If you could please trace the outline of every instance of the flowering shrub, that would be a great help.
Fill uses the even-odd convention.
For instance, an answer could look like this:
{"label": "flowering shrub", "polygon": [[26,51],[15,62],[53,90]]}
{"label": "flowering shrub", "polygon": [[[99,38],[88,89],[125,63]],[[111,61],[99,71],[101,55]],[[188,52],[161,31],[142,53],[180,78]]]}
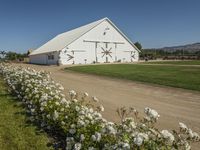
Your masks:
{"label": "flowering shrub", "polygon": [[64,88],[59,84],[54,82],[51,78],[49,74],[42,71],[36,71],[30,68],[15,67],[7,64],[0,64],[0,73],[4,78],[10,88],[10,92],[16,95],[26,105],[27,109],[31,116],[30,121],[39,122],[42,128],[47,129],[53,133],[56,131],[65,141],[64,146],[66,150],[76,149],[74,150],[86,149],[93,150],[102,149],[106,150],[115,149],[122,150],[137,149],[190,149],[190,143],[199,141],[200,139],[199,135],[195,132],[194,132],[183,123],[179,123],[180,129],[179,131],[172,131],[164,130],[160,131],[153,126],[158,120],[160,116],[156,110],[149,108],[144,109],[145,116],[141,117],[136,109],[132,108],[128,109],[124,107],[117,109],[117,112],[121,120],[120,124],[110,122],[103,118],[100,112],[104,111],[104,107],[98,103],[98,98],[94,97],[90,99],[88,93],[84,93],[81,97],[73,90],[69,91],[69,100],[63,93]]}

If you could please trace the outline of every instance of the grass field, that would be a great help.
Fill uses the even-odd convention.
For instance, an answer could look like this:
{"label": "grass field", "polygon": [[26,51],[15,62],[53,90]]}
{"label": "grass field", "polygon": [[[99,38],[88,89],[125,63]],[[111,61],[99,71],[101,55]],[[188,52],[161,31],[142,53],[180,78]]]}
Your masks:
{"label": "grass field", "polygon": [[113,77],[118,78],[125,79],[142,82],[157,84],[162,85],[175,87],[194,90],[200,91],[200,67],[195,67],[187,66],[189,67],[175,65],[177,66],[148,65],[136,64],[109,64],[105,65],[94,65],[82,66],[78,66],[67,68],[65,69],[84,73],[94,74],[97,75]]}
{"label": "grass field", "polygon": [[191,61],[161,61],[149,62],[145,62],[143,63],[154,64],[167,64],[182,65],[200,65],[200,60],[195,60]]}
{"label": "grass field", "polygon": [[49,141],[47,135],[44,133],[37,132],[37,130],[35,126],[28,124],[27,123],[27,119],[25,113],[25,111],[19,102],[16,100],[7,92],[5,84],[0,76],[0,150],[46,150],[51,148],[47,147],[47,142]]}

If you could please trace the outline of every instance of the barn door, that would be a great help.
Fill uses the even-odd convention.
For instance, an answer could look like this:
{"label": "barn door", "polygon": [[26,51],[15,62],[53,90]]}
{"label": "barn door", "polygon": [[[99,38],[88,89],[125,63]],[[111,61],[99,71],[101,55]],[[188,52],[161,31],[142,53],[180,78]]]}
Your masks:
{"label": "barn door", "polygon": [[66,52],[67,63],[70,64],[74,64],[83,63],[81,64],[86,63],[87,63],[87,59],[84,59],[83,57],[84,53],[82,53],[87,51],[83,50],[73,50],[71,49]]}
{"label": "barn door", "polygon": [[83,40],[84,42],[95,43],[95,55],[94,62],[101,62],[99,63],[106,62],[112,62],[117,61],[117,45],[122,44],[124,44],[124,42],[108,41],[110,42],[106,41],[100,41],[96,40],[98,41],[93,40],[95,41],[87,40]]}
{"label": "barn door", "polygon": [[98,48],[97,52],[98,50],[97,54],[98,62],[104,62],[106,63],[113,62],[114,58],[115,60],[114,55],[113,48],[110,44],[109,46],[108,43],[102,43],[100,44],[99,44]]}

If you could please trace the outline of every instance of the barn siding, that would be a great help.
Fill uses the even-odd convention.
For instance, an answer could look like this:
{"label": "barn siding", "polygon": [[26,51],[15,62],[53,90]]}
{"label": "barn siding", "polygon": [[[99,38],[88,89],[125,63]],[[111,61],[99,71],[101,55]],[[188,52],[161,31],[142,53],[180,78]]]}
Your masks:
{"label": "barn siding", "polygon": [[[55,53],[48,53],[44,54],[32,55],[29,56],[30,60],[30,63],[37,64],[53,65],[56,65],[58,62],[59,56],[58,52],[53,52]],[[54,60],[48,60],[48,56],[49,54],[53,54],[54,56]]]}
{"label": "barn siding", "polygon": [[[124,44],[117,45],[117,48],[115,52],[115,45],[113,44],[109,44],[108,47],[113,49],[112,50],[112,58],[108,56],[108,61],[111,62],[115,62],[115,60],[121,60],[121,62],[131,62],[131,56],[130,52],[123,52],[126,51],[135,51],[135,59],[132,59],[132,61],[138,61],[139,56],[139,52],[119,33],[119,32],[106,20],[100,24],[73,42],[64,49],[62,50],[60,55],[62,64],[72,64],[74,60],[75,64],[83,64],[87,63],[88,64],[92,63],[96,60],[95,55],[95,43],[92,43],[84,42],[84,40],[107,41],[124,42]],[[105,44],[101,43],[99,43],[97,48],[97,52],[98,62],[103,63],[106,61],[105,55],[104,58],[103,56],[101,47],[105,48]],[[73,50],[83,50],[86,52],[75,52],[74,57],[74,59],[69,60],[69,55],[73,55],[71,51]],[[105,28],[109,28],[110,30],[105,34],[107,35],[103,35]],[[67,53],[63,52],[66,51]]]}

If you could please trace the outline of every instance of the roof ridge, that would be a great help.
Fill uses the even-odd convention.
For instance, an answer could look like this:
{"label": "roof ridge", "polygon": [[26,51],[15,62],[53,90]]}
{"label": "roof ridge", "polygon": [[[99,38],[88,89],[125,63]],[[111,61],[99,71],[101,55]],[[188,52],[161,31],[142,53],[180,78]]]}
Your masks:
{"label": "roof ridge", "polygon": [[[57,35],[61,35],[65,33],[70,32],[74,30],[79,29],[83,27],[85,27],[91,25],[91,24],[99,22],[99,23],[109,18],[105,17],[103,18],[98,20],[85,24],[78,27],[73,28],[65,32],[59,34]],[[87,31],[86,30],[86,32],[87,32]]]}
{"label": "roof ridge", "polygon": [[[109,18],[103,18],[98,20],[97,20],[81,26],[70,30],[59,34],[57,35],[52,39],[48,41],[40,47],[31,53],[30,55],[34,55],[38,54],[51,52],[56,51],[58,51],[62,49],[86,33],[99,24],[105,20]],[[60,40],[59,39],[59,38],[63,39],[65,35],[66,37],[64,38],[68,39],[68,43],[66,39],[66,42],[63,42]],[[53,50],[49,51],[47,50],[48,46],[47,46],[48,44],[51,45],[51,48],[48,48]],[[61,45],[57,45],[57,41],[58,42],[62,42],[62,43],[62,47]],[[51,44],[54,43],[55,45]],[[75,33],[76,32],[78,33]]]}

